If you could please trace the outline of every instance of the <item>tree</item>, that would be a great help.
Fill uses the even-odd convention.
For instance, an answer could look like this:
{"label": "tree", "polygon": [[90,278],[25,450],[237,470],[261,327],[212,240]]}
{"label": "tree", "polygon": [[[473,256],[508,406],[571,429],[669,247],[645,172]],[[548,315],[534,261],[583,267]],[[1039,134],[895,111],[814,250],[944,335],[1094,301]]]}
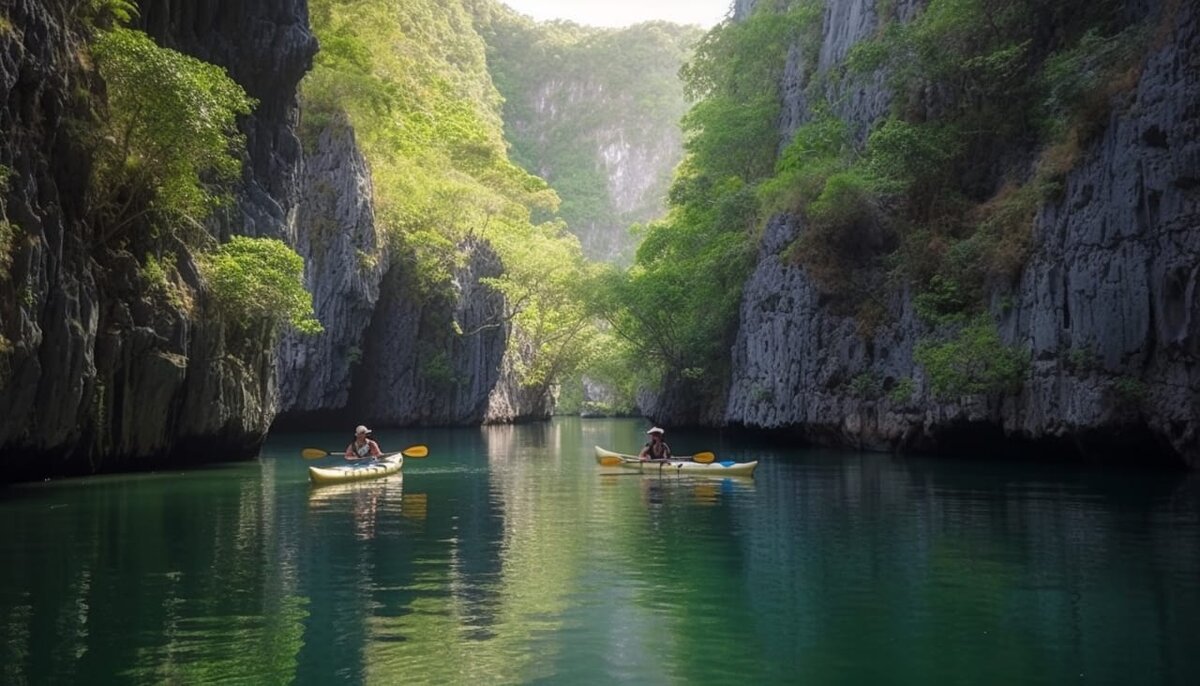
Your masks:
{"label": "tree", "polygon": [[228,201],[227,187],[240,178],[244,138],[237,128],[237,117],[250,114],[255,102],[220,68],[155,44],[145,33],[120,27],[101,32],[91,50],[107,89],[108,114],[100,136],[89,204],[104,243],[143,218],[157,228],[177,233],[185,226],[197,226],[212,210]]}
{"label": "tree", "polygon": [[203,273],[211,288],[221,314],[235,326],[249,327],[258,321],[276,328],[289,324],[302,333],[316,334],[324,330],[315,318],[312,298],[303,285],[304,260],[279,240],[235,236],[213,253],[204,256],[201,263]]}

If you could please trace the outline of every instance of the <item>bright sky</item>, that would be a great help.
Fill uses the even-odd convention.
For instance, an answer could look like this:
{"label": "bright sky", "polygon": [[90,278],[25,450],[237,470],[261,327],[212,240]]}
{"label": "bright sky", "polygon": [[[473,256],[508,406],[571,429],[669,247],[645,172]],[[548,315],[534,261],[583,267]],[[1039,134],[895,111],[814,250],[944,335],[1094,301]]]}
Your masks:
{"label": "bright sky", "polygon": [[708,29],[723,19],[731,6],[733,0],[502,0],[505,4],[517,11],[538,20],[565,19],[581,24],[596,26],[619,27],[652,20],[664,20],[682,24],[697,24]]}

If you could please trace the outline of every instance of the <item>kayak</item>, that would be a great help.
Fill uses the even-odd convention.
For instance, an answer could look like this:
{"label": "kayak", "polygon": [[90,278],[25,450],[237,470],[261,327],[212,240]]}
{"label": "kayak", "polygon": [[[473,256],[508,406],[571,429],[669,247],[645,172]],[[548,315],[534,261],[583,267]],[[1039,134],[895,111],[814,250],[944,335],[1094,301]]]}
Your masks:
{"label": "kayak", "polygon": [[702,463],[689,460],[643,461],[636,456],[615,453],[596,446],[595,451],[597,463],[606,458],[620,458],[622,462],[618,466],[629,469],[639,470],[644,473],[657,474],[676,473],[718,476],[752,476],[757,466],[757,461],[746,462],[716,461],[709,463]]}
{"label": "kayak", "polygon": [[314,467],[309,468],[310,481],[315,485],[320,485],[358,481],[379,478],[398,473],[402,467],[404,459],[400,452],[385,454],[375,461],[353,464],[346,464],[328,468]]}

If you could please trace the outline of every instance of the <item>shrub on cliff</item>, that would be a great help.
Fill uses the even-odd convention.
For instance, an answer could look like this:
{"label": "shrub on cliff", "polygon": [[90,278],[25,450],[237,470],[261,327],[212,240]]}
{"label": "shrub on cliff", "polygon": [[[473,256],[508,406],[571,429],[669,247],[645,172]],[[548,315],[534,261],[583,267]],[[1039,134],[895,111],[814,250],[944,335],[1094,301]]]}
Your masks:
{"label": "shrub on cliff", "polygon": [[244,138],[237,128],[237,117],[249,114],[254,103],[223,69],[157,45],[143,32],[119,27],[100,32],[91,50],[107,91],[107,111],[98,140],[89,205],[103,243],[139,222],[180,235],[189,227],[195,228],[215,208],[229,201],[228,187],[240,178]]}
{"label": "shrub on cliff", "polygon": [[312,298],[303,285],[304,260],[279,240],[235,236],[213,253],[205,255],[201,262],[202,271],[211,289],[220,313],[230,324],[247,328],[261,322],[273,327],[289,325],[302,333],[315,334],[324,330],[315,318]]}
{"label": "shrub on cliff", "polygon": [[1003,344],[995,325],[987,316],[981,316],[941,340],[927,340],[919,343],[914,353],[915,360],[924,367],[934,394],[942,398],[1017,392],[1022,386],[1029,363],[1029,353]]}

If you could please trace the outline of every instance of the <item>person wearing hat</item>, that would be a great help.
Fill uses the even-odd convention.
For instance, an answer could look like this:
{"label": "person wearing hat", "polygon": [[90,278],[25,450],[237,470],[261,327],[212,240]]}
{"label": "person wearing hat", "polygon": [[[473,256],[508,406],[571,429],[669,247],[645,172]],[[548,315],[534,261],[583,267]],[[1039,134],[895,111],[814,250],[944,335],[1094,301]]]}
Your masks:
{"label": "person wearing hat", "polygon": [[346,459],[352,461],[357,461],[369,458],[373,458],[377,459],[383,454],[377,442],[368,437],[372,431],[365,426],[360,425],[356,427],[354,440],[347,448],[345,454]]}
{"label": "person wearing hat", "polygon": [[664,430],[658,427],[654,427],[646,432],[650,437],[650,441],[644,446],[639,455],[639,458],[644,461],[668,460],[671,456],[671,452],[669,446],[663,440]]}

